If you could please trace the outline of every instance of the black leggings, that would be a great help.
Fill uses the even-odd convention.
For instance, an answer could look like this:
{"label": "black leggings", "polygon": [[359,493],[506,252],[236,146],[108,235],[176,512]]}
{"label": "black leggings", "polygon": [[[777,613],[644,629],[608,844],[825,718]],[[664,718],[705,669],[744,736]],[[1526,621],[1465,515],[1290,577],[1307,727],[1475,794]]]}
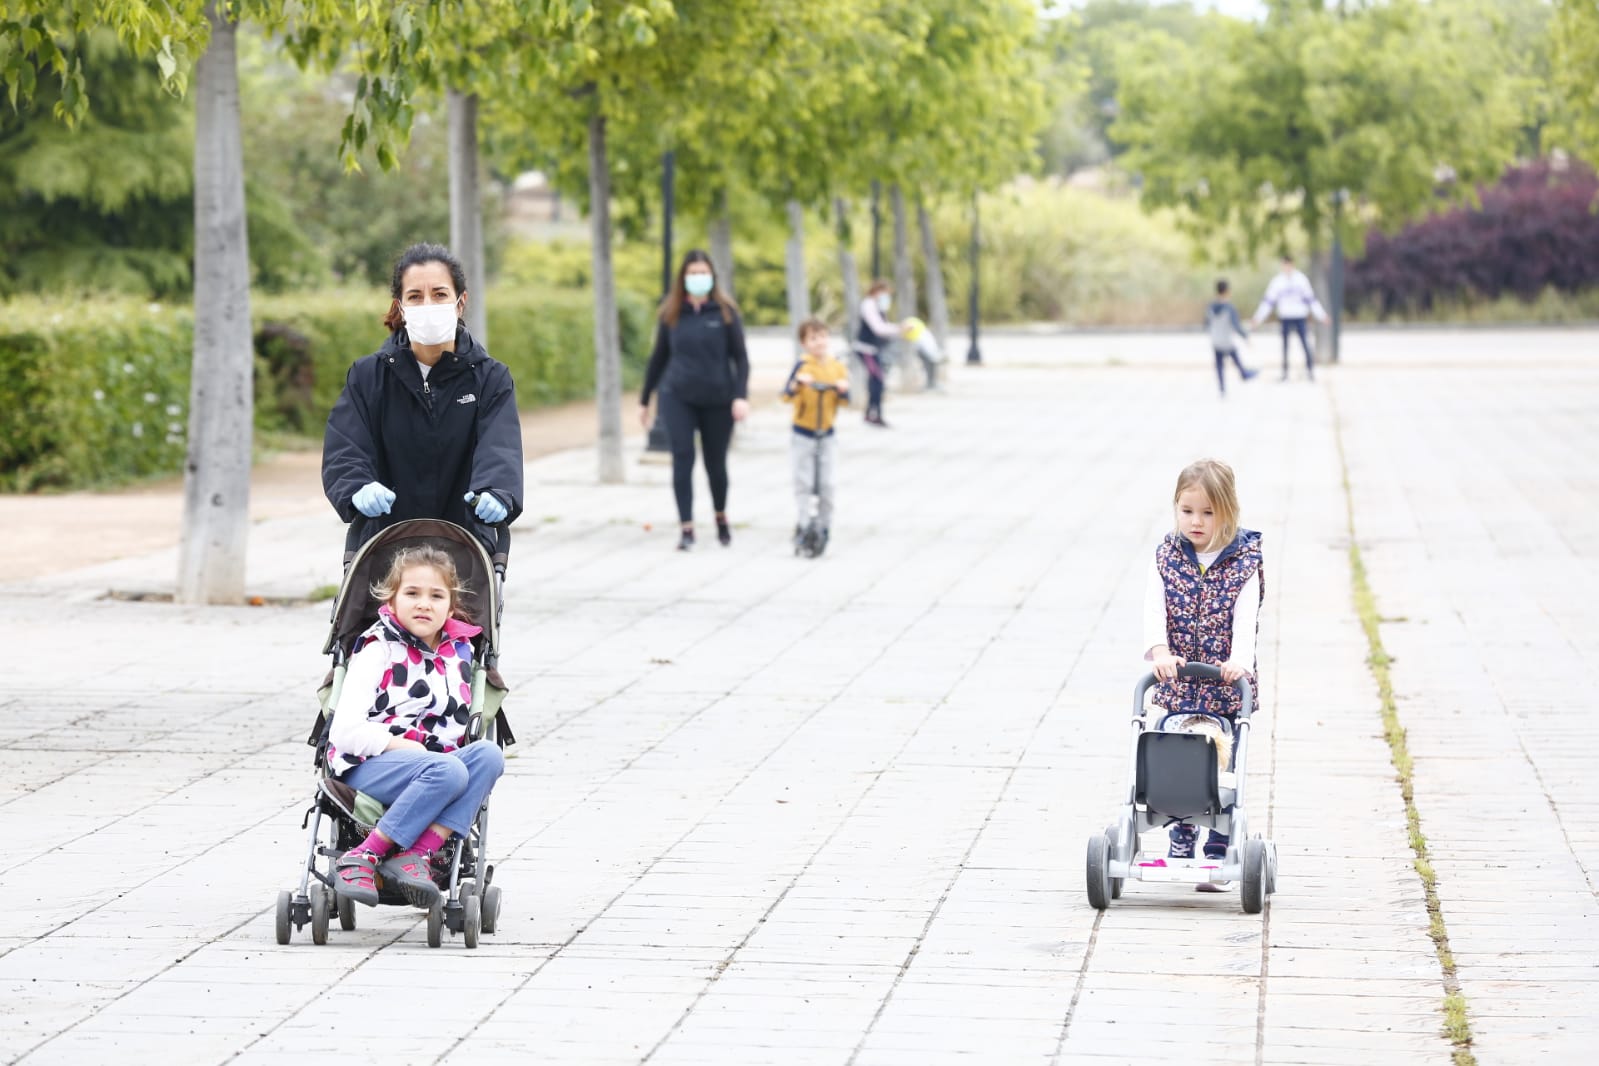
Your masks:
{"label": "black leggings", "polygon": [[685,524],[693,521],[693,476],[696,454],[694,433],[698,431],[703,445],[705,464],[715,511],[719,513],[725,511],[728,488],[727,455],[733,428],[731,402],[706,405],[690,404],[665,391],[658,394],[658,414],[664,419],[672,456],[674,490],[680,521]]}

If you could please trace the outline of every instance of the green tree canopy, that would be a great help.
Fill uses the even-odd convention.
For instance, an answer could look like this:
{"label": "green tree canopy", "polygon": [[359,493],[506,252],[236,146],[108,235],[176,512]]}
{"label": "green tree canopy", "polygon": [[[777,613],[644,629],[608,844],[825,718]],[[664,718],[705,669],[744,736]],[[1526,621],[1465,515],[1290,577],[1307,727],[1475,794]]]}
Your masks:
{"label": "green tree canopy", "polygon": [[1134,41],[1120,54],[1121,112],[1111,132],[1129,148],[1125,164],[1141,177],[1146,207],[1178,207],[1195,237],[1235,237],[1246,253],[1299,238],[1323,248],[1340,201],[1352,203],[1341,235],[1356,248],[1368,223],[1395,226],[1431,208],[1443,196],[1470,196],[1477,181],[1494,176],[1512,159],[1525,117],[1512,67],[1503,54],[1494,7],[1485,0],[1396,0],[1330,9],[1318,0],[1273,0],[1263,25],[1210,15],[1192,43],[1159,32]]}

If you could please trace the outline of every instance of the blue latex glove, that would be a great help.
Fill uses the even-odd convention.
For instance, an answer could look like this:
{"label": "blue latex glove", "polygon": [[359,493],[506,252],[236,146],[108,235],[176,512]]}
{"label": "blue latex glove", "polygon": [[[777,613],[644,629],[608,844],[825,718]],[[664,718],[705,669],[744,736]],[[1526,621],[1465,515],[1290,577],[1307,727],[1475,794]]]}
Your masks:
{"label": "blue latex glove", "polygon": [[[505,519],[509,512],[507,507],[492,493],[486,491],[475,495],[476,500],[475,513],[480,520],[491,525],[497,524]],[[474,494],[469,492],[464,497],[465,502],[472,503],[474,499]]]}
{"label": "blue latex glove", "polygon": [[389,513],[396,496],[393,490],[375,481],[365,485],[354,494],[352,501],[355,508],[362,514],[370,518]]}

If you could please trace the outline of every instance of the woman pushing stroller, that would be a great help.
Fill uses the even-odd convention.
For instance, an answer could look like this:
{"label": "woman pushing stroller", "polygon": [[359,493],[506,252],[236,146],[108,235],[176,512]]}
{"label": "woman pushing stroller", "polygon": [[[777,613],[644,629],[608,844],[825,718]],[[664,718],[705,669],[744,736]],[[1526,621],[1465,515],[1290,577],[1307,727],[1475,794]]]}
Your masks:
{"label": "woman pushing stroller", "polygon": [[[355,362],[327,424],[323,462],[323,488],[341,518],[352,525],[351,548],[389,526],[410,519],[440,519],[469,529],[491,549],[505,550],[494,527],[514,521],[522,510],[523,462],[520,426],[511,374],[472,337],[461,320],[468,297],[463,266],[440,244],[415,244],[401,254],[392,273],[390,306],[383,321],[390,335],[380,350]],[[378,904],[377,874],[419,906],[429,906],[440,897],[428,861],[455,834],[465,835],[505,765],[498,744],[467,744],[474,662],[472,638],[482,632],[458,609],[464,594],[453,557],[436,547],[402,549],[370,594],[383,603],[377,620],[357,638],[328,731],[328,772],[388,808],[374,831],[337,861],[334,891],[359,903]]]}

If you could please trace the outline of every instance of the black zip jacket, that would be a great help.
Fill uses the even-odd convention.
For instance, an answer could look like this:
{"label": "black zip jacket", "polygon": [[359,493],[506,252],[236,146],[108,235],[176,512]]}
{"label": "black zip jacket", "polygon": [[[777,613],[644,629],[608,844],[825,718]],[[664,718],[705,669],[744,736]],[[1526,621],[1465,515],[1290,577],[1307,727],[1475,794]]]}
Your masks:
{"label": "black zip jacket", "polygon": [[696,312],[691,302],[684,300],[676,327],[668,326],[664,320],[658,322],[655,344],[647,367],[641,402],[646,405],[658,387],[691,404],[700,405],[724,404],[747,397],[749,366],[742,323],[738,315],[733,312],[730,322],[723,322],[720,305],[713,300],[706,300]]}
{"label": "black zip jacket", "polygon": [[[468,492],[492,491],[509,509],[508,521],[514,521],[523,509],[523,451],[513,382],[507,367],[490,357],[462,326],[457,329],[455,352],[445,351],[424,382],[404,329],[393,334],[378,352],[358,359],[350,368],[344,390],[330,413],[325,433],[322,472],[325,493],[343,522],[364,521],[363,542],[384,527],[413,518],[443,519],[467,528],[492,545],[497,539],[492,528],[480,522],[462,497]],[[351,499],[357,490],[373,480],[393,489],[396,497],[389,513],[370,520],[356,510]]]}

